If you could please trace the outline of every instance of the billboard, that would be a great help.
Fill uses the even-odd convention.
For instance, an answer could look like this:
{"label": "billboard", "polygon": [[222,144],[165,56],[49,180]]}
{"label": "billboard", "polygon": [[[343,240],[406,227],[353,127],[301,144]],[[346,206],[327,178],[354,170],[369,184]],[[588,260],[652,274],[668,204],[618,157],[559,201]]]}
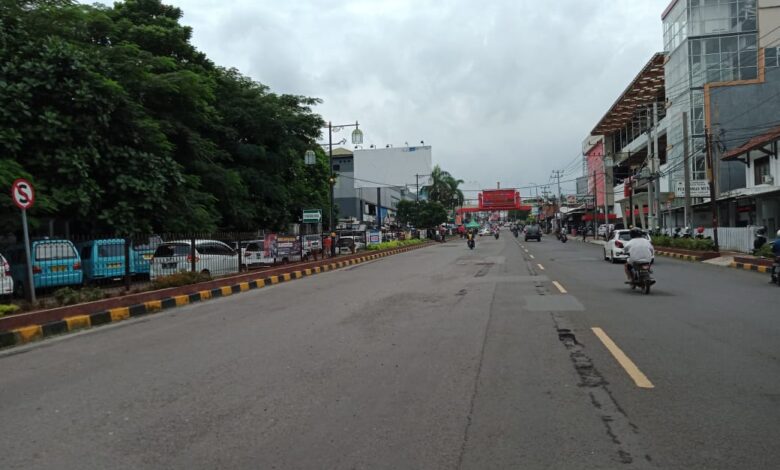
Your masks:
{"label": "billboard", "polygon": [[419,146],[417,147],[407,147],[376,149],[359,149],[354,151],[354,188],[375,188],[381,186],[403,186],[408,185],[412,187],[417,183],[416,175],[425,175],[418,178],[420,186],[428,184],[432,166],[432,146]]}
{"label": "billboard", "polygon": [[517,191],[514,189],[498,189],[494,190],[483,190],[482,195],[482,201],[481,208],[486,210],[495,209],[500,210],[509,207],[514,207],[516,202],[516,197]]}

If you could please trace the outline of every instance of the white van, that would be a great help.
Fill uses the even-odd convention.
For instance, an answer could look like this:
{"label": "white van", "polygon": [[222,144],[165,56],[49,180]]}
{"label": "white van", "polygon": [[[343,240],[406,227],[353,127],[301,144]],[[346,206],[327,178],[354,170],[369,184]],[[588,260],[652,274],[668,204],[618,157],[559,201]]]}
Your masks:
{"label": "white van", "polygon": [[[226,244],[217,240],[195,240],[195,271],[215,277],[239,273],[237,252]],[[150,262],[150,280],[164,276],[182,272],[190,271],[192,266],[191,249],[191,241],[187,240],[164,242],[157,247]]]}

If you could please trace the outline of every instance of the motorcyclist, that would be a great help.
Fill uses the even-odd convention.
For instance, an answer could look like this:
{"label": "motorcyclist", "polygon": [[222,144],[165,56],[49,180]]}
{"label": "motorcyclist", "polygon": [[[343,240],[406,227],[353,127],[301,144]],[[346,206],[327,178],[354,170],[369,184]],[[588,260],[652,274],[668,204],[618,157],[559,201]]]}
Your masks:
{"label": "motorcyclist", "polygon": [[[780,229],[776,233],[776,237],[774,241],[770,244],[773,255],[775,259],[775,266],[780,262]],[[771,282],[775,282],[776,276],[780,276],[780,272],[777,273],[773,272],[771,274]],[[771,269],[774,271],[774,267]]]}
{"label": "motorcyclist", "polygon": [[628,256],[625,266],[625,272],[629,282],[633,281],[633,265],[636,263],[651,263],[654,256],[654,250],[653,246],[649,240],[645,238],[643,232],[637,228],[630,229],[630,240],[626,242],[623,250]]}

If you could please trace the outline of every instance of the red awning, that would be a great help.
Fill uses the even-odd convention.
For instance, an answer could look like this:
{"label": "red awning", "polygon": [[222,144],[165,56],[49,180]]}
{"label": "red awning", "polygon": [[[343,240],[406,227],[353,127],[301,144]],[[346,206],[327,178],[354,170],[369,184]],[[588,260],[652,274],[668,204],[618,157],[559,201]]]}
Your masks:
{"label": "red awning", "polygon": [[765,133],[754,137],[753,137],[742,145],[727,152],[720,158],[723,160],[735,160],[740,156],[747,153],[752,150],[755,150],[762,147],[767,144],[780,139],[780,126],[778,126]]}
{"label": "red awning", "polygon": [[[589,221],[593,220],[593,214],[591,213],[583,216],[582,219],[584,221]],[[616,214],[609,214],[608,217],[609,220],[616,220],[617,218]],[[604,219],[604,214],[599,213],[598,215],[597,213],[597,220],[599,220],[603,221]]]}

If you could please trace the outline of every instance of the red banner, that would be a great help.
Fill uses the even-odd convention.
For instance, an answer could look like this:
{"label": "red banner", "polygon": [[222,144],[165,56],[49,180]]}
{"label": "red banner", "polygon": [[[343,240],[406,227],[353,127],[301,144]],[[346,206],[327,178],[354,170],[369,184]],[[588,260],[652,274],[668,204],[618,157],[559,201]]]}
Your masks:
{"label": "red banner", "polygon": [[483,190],[482,194],[482,208],[486,210],[494,209],[495,210],[503,210],[514,209],[516,206],[516,191],[512,189]]}

